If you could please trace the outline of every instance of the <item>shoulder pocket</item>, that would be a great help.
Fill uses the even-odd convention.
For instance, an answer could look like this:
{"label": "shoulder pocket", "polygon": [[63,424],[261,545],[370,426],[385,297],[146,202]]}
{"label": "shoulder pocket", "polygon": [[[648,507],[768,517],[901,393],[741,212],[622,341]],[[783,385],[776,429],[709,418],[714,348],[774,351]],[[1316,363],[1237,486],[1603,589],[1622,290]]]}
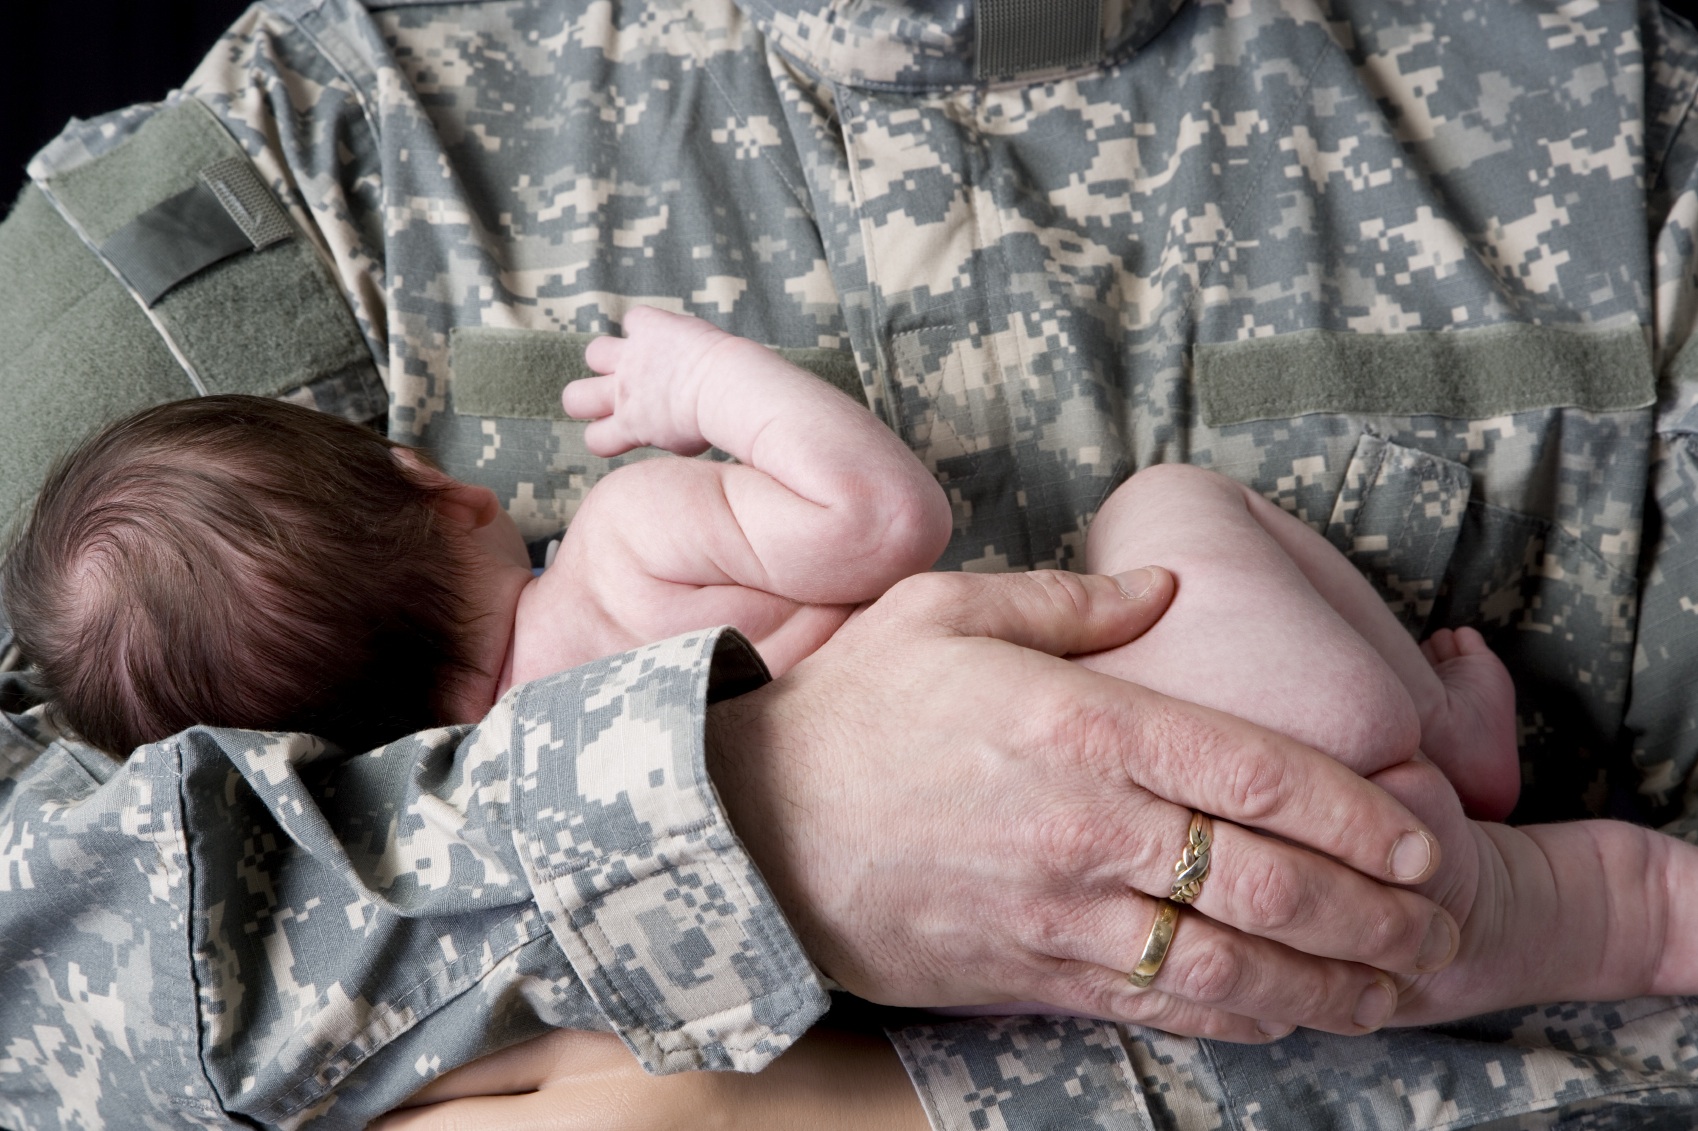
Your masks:
{"label": "shoulder pocket", "polygon": [[94,428],[156,403],[215,392],[280,396],[367,420],[387,408],[387,395],[339,284],[220,121],[202,103],[186,98],[169,106],[140,108],[96,122],[74,123],[31,163],[33,183],[0,229],[0,398],[9,410],[0,425],[0,526],[28,502],[50,463]]}

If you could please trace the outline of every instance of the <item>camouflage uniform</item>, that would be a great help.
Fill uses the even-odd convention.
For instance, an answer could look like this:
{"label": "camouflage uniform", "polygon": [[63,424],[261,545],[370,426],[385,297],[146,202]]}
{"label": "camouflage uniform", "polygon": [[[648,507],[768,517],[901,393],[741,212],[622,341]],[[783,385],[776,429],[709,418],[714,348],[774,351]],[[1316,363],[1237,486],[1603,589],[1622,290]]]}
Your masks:
{"label": "camouflage uniform", "polygon": [[[1211,3],[1145,0],[901,4],[898,0],[372,2],[268,0],[249,11],[173,103],[74,126],[31,167],[42,194],[92,248],[163,193],[103,212],[94,171],[206,110],[239,145],[342,291],[388,393],[391,434],[432,448],[453,475],[496,489],[529,536],[556,532],[609,463],[591,456],[539,381],[638,301],[690,312],[858,381],[868,401],[936,473],[956,508],[947,569],[1076,567],[1094,508],[1134,468],[1188,460],[1245,481],[1318,528],[1369,575],[1412,632],[1476,624],[1517,676],[1528,820],[1602,812],[1698,826],[1687,792],[1698,757],[1698,495],[1698,347],[1685,348],[1698,312],[1698,36],[1653,5]],[[196,729],[116,764],[53,736],[9,689],[0,849],[0,1123],[33,1129],[189,1122],[357,1126],[439,1072],[548,1025],[612,1026],[653,1070],[760,1067],[818,1016],[826,995],[726,823],[701,767],[702,705],[761,678],[736,636],[697,633],[520,688],[479,728],[430,732],[366,755],[332,757],[312,739]],[[1689,1127],[1698,1098],[1698,998],[1530,1008],[1443,1028],[1348,1039],[1303,1032],[1269,1048],[1238,1048],[1079,1019],[955,1020],[891,1032],[937,1128]],[[360,373],[328,364],[289,394],[343,406]],[[164,301],[152,320],[180,359],[202,348]]]}

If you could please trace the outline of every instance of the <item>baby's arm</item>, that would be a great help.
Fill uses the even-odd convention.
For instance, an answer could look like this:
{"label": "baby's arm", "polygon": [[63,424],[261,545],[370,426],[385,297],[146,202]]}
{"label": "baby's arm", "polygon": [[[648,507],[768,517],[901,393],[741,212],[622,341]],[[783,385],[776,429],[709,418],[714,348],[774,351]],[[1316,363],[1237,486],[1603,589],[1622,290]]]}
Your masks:
{"label": "baby's arm", "polygon": [[[712,444],[736,458],[741,464],[703,464],[658,473],[712,478],[732,528],[718,530],[720,546],[705,577],[681,554],[667,580],[698,584],[732,581],[808,603],[845,604],[873,598],[901,577],[929,568],[948,541],[952,517],[943,491],[904,445],[863,406],[754,342],[725,333],[703,320],[637,307],[625,315],[626,339],[603,337],[589,344],[585,360],[600,375],[568,384],[561,399],[569,415],[590,420],[585,442],[597,455],[612,456],[640,446],[660,447],[680,455],[697,455]],[[697,511],[690,516],[715,537],[714,514]],[[651,562],[664,575],[669,563]]]}

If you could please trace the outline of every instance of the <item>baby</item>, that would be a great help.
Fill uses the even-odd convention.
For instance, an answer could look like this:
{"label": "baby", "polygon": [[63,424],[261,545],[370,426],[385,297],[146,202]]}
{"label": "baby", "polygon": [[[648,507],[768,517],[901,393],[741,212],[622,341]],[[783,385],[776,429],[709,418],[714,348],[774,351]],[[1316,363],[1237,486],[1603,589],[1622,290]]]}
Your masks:
{"label": "baby", "polygon": [[[639,307],[625,316],[626,339],[597,338],[585,358],[597,375],[568,384],[562,398],[593,452],[609,457],[646,445],[692,456],[716,445],[738,462],[656,458],[619,467],[589,491],[549,567],[537,576],[516,526],[491,491],[453,481],[418,453],[347,422],[270,400],[217,396],[153,408],[103,431],[52,473],[0,577],[9,618],[65,724],[118,755],[196,723],[310,731],[358,749],[434,723],[476,722],[510,686],[657,639],[728,622],[752,639],[776,675],[798,663],[898,579],[930,567],[950,538],[951,512],[943,491],[901,442],[860,405],[762,347],[695,319]],[[1086,568],[1104,574],[1160,562],[1178,577],[1178,595],[1158,625],[1133,643],[1077,662],[1291,735],[1368,775],[1423,753],[1441,768],[1475,816],[1497,819],[1513,808],[1518,788],[1511,679],[1473,629],[1442,630],[1419,648],[1351,565],[1307,525],[1229,479],[1183,465],[1145,469],[1108,498],[1088,533]],[[1581,823],[1544,836],[1483,824],[1446,839],[1478,850],[1448,855],[1436,895],[1462,922],[1478,891],[1511,891],[1514,912],[1467,931],[1463,941],[1515,968],[1499,980],[1442,983],[1399,1019],[1458,1015],[1456,1000],[1492,1005],[1583,995],[1530,960],[1550,923],[1588,924],[1605,941],[1609,922],[1671,923],[1675,874],[1698,876],[1691,847],[1629,825],[1602,851]],[[1698,986],[1685,958],[1671,976],[1686,993]],[[1670,992],[1666,978],[1649,977],[1632,992]]]}
{"label": "baby", "polygon": [[[862,604],[936,561],[951,533],[946,496],[902,443],[862,406],[762,347],[690,318],[638,307],[624,321],[629,337],[594,340],[585,359],[598,376],[569,383],[562,399],[595,454],[611,457],[644,445],[692,456],[716,445],[739,462],[645,459],[611,472],[588,494],[548,569],[536,577],[518,529],[490,491],[452,481],[422,455],[348,423],[270,400],[215,396],[153,408],[107,429],[54,472],[3,570],[7,613],[65,723],[117,755],[198,722],[314,732],[359,747],[438,722],[476,722],[510,686],[691,629],[732,623],[753,641],[776,676],[816,649]],[[1441,631],[1420,650],[1351,565],[1307,525],[1230,480],[1186,466],[1154,466],[1109,497],[1089,532],[1086,568],[1111,573],[1158,561],[1178,575],[1181,593],[1160,623],[1136,643],[1080,663],[1263,724],[1370,773],[1422,751],[1445,771],[1474,815],[1500,819],[1513,805],[1518,788],[1511,680],[1474,630]]]}

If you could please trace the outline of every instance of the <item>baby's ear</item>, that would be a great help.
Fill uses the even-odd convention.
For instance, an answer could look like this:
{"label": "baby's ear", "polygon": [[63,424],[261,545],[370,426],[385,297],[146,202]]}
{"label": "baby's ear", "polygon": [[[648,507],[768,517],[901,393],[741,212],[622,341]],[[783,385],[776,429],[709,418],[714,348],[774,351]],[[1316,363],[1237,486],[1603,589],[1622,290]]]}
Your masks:
{"label": "baby's ear", "polygon": [[480,528],[495,520],[501,509],[499,501],[493,491],[460,482],[428,463],[409,448],[393,448],[390,452],[410,478],[432,492],[432,506],[445,520],[469,530]]}

